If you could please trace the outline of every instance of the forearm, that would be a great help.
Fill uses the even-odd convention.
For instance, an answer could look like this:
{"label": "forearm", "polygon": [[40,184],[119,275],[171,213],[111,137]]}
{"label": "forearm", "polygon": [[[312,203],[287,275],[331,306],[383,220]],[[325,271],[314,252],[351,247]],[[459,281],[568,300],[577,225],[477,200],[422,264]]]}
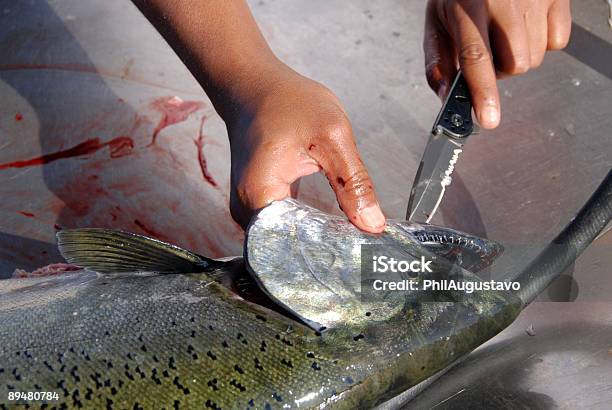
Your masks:
{"label": "forearm", "polygon": [[322,85],[296,73],[276,58],[262,36],[244,0],[133,0],[185,63],[203,87],[227,125],[231,156],[231,173],[230,212],[245,229],[255,211],[274,201],[290,196],[292,183],[305,175],[323,171],[335,192],[340,206],[354,224],[367,232],[379,233],[384,230],[385,220],[374,191],[373,184],[357,151],[350,123],[340,102],[332,92]]}
{"label": "forearm", "polygon": [[275,81],[275,73],[280,72],[279,67],[283,65],[274,55],[262,35],[247,5],[245,0],[133,0],[134,3],[157,29],[185,64],[204,89],[219,113],[227,121],[231,121],[238,105],[243,109],[255,100],[260,90],[265,88],[270,81]]}

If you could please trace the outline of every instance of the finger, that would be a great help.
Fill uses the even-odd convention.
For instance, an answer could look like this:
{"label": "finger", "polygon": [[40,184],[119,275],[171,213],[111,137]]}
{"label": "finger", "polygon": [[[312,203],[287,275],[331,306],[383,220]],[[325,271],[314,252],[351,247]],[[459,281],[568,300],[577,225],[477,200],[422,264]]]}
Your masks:
{"label": "finger", "polygon": [[525,15],[525,20],[528,36],[530,57],[530,67],[533,68],[538,67],[543,61],[546,51],[548,43],[548,29],[547,12],[545,2],[539,1],[535,1],[529,11],[528,9]]}
{"label": "finger", "polygon": [[548,11],[548,37],[547,48],[550,50],[559,50],[564,48],[568,44],[570,36],[572,23],[571,19],[570,0],[558,0],[553,3]]}
{"label": "finger", "polygon": [[481,125],[485,128],[496,128],[500,121],[500,110],[499,95],[496,82],[496,76],[490,52],[488,32],[487,9],[479,2],[461,1],[463,2],[448,2],[447,19],[445,26],[448,32],[452,35],[458,51],[459,63],[469,87],[476,116]]}
{"label": "finger", "polygon": [[320,171],[320,166],[310,157],[301,153],[298,149],[291,148],[287,149],[275,149],[271,147],[264,146],[254,152],[242,167],[238,161],[232,161],[232,188],[230,194],[230,212],[234,220],[245,229],[248,225],[253,215],[260,209],[274,201],[284,199],[292,195],[300,178]]}
{"label": "finger", "polygon": [[352,223],[362,230],[373,233],[379,233],[383,231],[385,226],[385,218],[381,210],[369,175],[358,153],[349,124],[327,130],[326,135],[321,140],[322,144],[314,143],[309,146],[309,153],[321,166],[331,186],[335,193],[340,207]]}
{"label": "finger", "polygon": [[518,2],[513,1],[498,0],[491,2],[491,15],[495,15],[495,20],[491,22],[491,37],[493,56],[494,54],[495,67],[500,73],[508,75],[514,75],[524,73],[530,69],[530,50],[528,32],[524,16],[523,9]]}
{"label": "finger", "polygon": [[444,28],[438,17],[436,9],[436,2],[430,1],[428,4],[425,22],[424,37],[423,45],[425,60],[426,77],[429,85],[438,96],[442,100],[446,98],[450,85],[457,71],[456,60],[456,54],[450,37]]}

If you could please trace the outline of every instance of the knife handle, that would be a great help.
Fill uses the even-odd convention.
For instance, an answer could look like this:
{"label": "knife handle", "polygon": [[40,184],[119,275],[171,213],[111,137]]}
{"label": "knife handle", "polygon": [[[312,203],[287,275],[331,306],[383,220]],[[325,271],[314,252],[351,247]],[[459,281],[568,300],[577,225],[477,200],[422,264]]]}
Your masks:
{"label": "knife handle", "polygon": [[452,138],[457,139],[464,139],[471,135],[474,129],[471,111],[472,107],[470,92],[464,77],[460,70],[455,79],[445,102],[434,124],[432,132],[435,136],[443,133]]}

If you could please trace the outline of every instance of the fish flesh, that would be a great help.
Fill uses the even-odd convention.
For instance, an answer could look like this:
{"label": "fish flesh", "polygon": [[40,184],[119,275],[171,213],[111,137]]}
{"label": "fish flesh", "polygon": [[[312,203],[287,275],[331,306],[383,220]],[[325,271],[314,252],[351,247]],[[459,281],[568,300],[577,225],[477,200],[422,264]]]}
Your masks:
{"label": "fish flesh", "polygon": [[[405,294],[404,303],[395,298],[388,309],[363,311],[353,299],[354,312],[364,312],[360,320],[352,320],[345,310],[337,310],[345,320],[336,320],[324,331],[311,328],[319,312],[312,305],[298,304],[287,288],[294,286],[289,277],[282,277],[283,269],[302,275],[308,270],[297,261],[317,254],[315,235],[322,234],[321,243],[329,243],[336,260],[344,258],[342,236],[352,248],[364,235],[346,221],[319,212],[292,200],[275,202],[256,216],[248,230],[245,247],[246,261],[241,257],[213,260],[163,242],[130,233],[97,229],[64,230],[58,233],[58,245],[67,262],[88,268],[58,276],[0,280],[0,408],[10,408],[16,403],[7,401],[10,392],[46,391],[59,393],[57,399],[44,402],[46,408],[206,408],[213,409],[254,408],[370,408],[391,398],[442,369],[498,333],[513,321],[523,305],[511,292],[487,291],[465,294],[447,291],[435,293],[435,301],[422,301],[413,294]],[[487,256],[499,250],[493,243],[442,228],[391,222],[385,233],[368,239],[387,241],[410,256],[428,255],[450,274],[445,255],[458,249],[476,249]],[[355,292],[355,282],[351,278],[340,284],[338,264],[325,263],[315,280],[324,283],[329,279],[338,294]],[[246,285],[263,290],[263,294],[282,308],[252,302],[235,290]],[[465,268],[473,263],[460,259],[454,272],[476,280]],[[317,302],[320,288],[308,288],[301,278],[298,287]],[[281,287],[272,287],[273,270],[266,267],[266,262],[276,268]]]}

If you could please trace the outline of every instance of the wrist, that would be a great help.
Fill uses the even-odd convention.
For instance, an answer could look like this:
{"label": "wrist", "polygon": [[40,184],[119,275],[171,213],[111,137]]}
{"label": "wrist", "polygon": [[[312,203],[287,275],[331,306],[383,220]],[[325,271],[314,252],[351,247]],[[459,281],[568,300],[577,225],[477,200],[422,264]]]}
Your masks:
{"label": "wrist", "polygon": [[252,116],[268,97],[281,87],[301,76],[274,56],[258,60],[240,63],[225,72],[225,80],[218,88],[211,98],[216,109],[228,126],[242,118]]}

